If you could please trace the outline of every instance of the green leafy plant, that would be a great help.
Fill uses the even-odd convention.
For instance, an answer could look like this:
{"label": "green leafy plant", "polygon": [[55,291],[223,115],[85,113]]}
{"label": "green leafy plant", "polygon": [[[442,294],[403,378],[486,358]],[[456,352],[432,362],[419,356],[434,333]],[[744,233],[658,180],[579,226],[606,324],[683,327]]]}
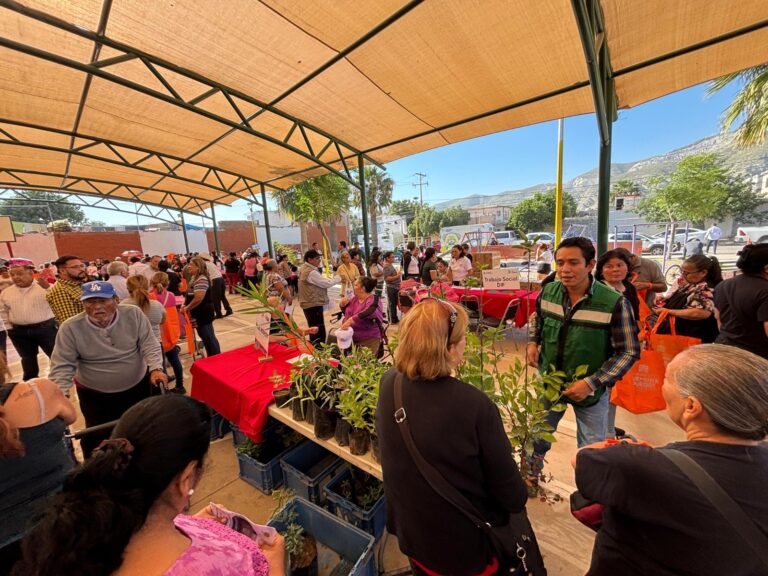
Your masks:
{"label": "green leafy plant", "polygon": [[337,379],[339,391],[337,408],[342,418],[358,429],[365,429],[375,434],[375,415],[378,402],[379,382],[390,366],[380,362],[368,348],[358,346],[354,348],[350,354],[342,357],[340,361],[340,371]]}
{"label": "green leafy plant", "polygon": [[285,541],[285,547],[291,559],[301,556],[304,552],[305,546],[305,538],[304,529],[297,521],[298,515],[296,511],[292,509],[286,509],[285,505],[296,495],[292,490],[283,488],[272,491],[272,497],[275,502],[275,507],[270,518],[282,523],[285,527],[282,533]]}
{"label": "green leafy plant", "polygon": [[262,444],[253,442],[251,439],[247,438],[246,440],[237,446],[236,451],[238,454],[242,454],[254,459],[254,460],[258,460],[262,449]]}

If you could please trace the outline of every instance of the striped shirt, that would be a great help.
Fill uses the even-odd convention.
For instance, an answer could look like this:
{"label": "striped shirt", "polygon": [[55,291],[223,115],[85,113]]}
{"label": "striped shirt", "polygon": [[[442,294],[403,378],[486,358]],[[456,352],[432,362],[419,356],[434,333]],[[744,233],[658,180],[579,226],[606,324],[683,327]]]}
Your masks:
{"label": "striped shirt", "polygon": [[21,288],[15,285],[6,288],[0,295],[0,305],[8,314],[10,323],[16,326],[37,324],[52,319],[54,315],[46,299],[47,291],[34,281],[29,287]]}
{"label": "striped shirt", "polygon": [[52,310],[59,325],[63,324],[65,320],[78,314],[84,310],[82,303],[80,300],[82,293],[82,283],[59,279],[46,293],[46,298],[51,309]]}
{"label": "striped shirt", "polygon": [[[612,386],[626,374],[640,357],[640,345],[638,339],[637,326],[631,304],[627,298],[622,297],[611,317],[610,323],[612,354],[596,372],[584,378],[587,383],[593,390],[599,387]],[[540,293],[536,303],[536,312],[529,320],[529,335],[530,341],[540,345],[542,340],[541,331],[543,326],[542,315],[542,298]],[[577,306],[578,302],[571,307],[567,290],[563,286],[563,311],[566,316]],[[589,298],[592,294],[592,283],[582,299]],[[594,280],[590,275],[590,279],[593,284]]]}

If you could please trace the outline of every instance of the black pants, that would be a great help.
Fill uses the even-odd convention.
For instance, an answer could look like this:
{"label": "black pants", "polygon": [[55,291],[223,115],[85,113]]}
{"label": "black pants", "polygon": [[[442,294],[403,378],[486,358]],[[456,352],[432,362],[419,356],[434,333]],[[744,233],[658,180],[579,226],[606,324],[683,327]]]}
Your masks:
{"label": "black pants", "polygon": [[171,366],[175,379],[175,388],[183,388],[184,373],[182,364],[179,356],[180,350],[179,346],[175,346],[164,353],[165,358]]}
{"label": "black pants", "polygon": [[323,306],[313,306],[315,307],[305,308],[303,310],[309,327],[318,327],[318,333],[310,336],[310,341],[313,345],[326,342],[326,331],[323,310]]}
{"label": "black pants", "polygon": [[392,324],[397,324],[399,321],[398,317],[397,306],[399,294],[399,287],[386,286],[387,293],[389,314],[389,322]]}
{"label": "black pants", "polygon": [[[120,419],[125,411],[143,399],[150,397],[152,387],[149,381],[148,372],[143,379],[133,387],[121,392],[111,393],[100,392],[78,385],[77,389],[80,405],[85,421],[86,427],[90,427]],[[92,451],[105,439],[109,438],[112,430],[105,430],[89,434],[81,439],[81,446],[85,458],[89,457]]]}
{"label": "black pants", "polygon": [[227,313],[232,313],[232,309],[226,297],[226,284],[223,277],[220,277],[212,279],[212,285],[211,294],[215,313],[218,318],[222,317],[222,303]]}
{"label": "black pants", "polygon": [[718,242],[718,240],[717,240],[711,239],[713,240],[707,240],[707,243],[705,249],[705,250],[708,255],[711,246],[714,245],[713,252],[714,253],[716,254]]}
{"label": "black pants", "polygon": [[14,325],[13,329],[8,331],[8,335],[20,356],[23,369],[23,381],[38,377],[39,373],[38,356],[38,350],[41,349],[50,358],[54,347],[57,331],[55,319],[51,319],[44,322],[31,325]]}

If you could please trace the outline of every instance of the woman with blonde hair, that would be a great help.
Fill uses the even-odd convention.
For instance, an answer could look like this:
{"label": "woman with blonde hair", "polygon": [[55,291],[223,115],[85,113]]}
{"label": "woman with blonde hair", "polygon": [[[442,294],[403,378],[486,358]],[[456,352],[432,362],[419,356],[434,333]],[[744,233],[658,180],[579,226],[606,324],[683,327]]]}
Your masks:
{"label": "woman with blonde hair", "polygon": [[161,343],[166,360],[170,363],[174,373],[175,386],[171,391],[177,393],[186,394],[183,383],[184,377],[183,368],[179,356],[180,350],[177,344],[180,333],[180,321],[176,303],[176,296],[168,290],[169,282],[169,276],[164,272],[157,272],[151,279],[152,290],[151,295],[164,307],[166,315],[165,320],[160,327]]}
{"label": "woman with blonde hair", "polygon": [[[397,536],[401,551],[409,557],[414,574],[491,574],[504,567],[504,559],[498,558],[485,534],[457,509],[441,497],[424,477],[412,457],[401,433],[400,422],[406,419],[415,444],[425,460],[473,505],[481,516],[494,527],[507,524],[510,514],[524,511],[527,500],[526,487],[514,460],[498,409],[482,391],[451,376],[461,361],[465,347],[468,318],[463,308],[442,300],[428,298],[412,308],[401,322],[393,369],[382,377],[376,421],[387,506],[387,529]],[[395,400],[398,387],[402,395],[401,402]]]}

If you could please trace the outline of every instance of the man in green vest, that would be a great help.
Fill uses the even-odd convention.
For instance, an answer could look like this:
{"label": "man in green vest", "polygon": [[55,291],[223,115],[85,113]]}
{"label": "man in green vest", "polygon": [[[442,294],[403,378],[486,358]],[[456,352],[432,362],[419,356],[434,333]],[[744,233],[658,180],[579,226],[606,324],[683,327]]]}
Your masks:
{"label": "man in green vest", "polygon": [[[530,324],[530,338],[526,352],[528,364],[544,372],[554,369],[566,372],[566,381],[572,381],[577,367],[587,365],[586,373],[563,391],[565,401],[573,406],[577,424],[577,443],[579,447],[606,440],[609,390],[632,366],[641,355],[636,330],[636,324],[630,302],[616,291],[602,283],[595,281],[591,273],[595,265],[595,249],[591,240],[581,237],[564,239],[557,248],[555,255],[557,278],[544,286],[537,301],[535,317]],[[538,440],[534,442],[534,452],[528,479],[533,484],[537,483],[543,467],[544,456],[551,446],[548,441]],[[547,421],[556,429],[565,411],[550,411]]]}

